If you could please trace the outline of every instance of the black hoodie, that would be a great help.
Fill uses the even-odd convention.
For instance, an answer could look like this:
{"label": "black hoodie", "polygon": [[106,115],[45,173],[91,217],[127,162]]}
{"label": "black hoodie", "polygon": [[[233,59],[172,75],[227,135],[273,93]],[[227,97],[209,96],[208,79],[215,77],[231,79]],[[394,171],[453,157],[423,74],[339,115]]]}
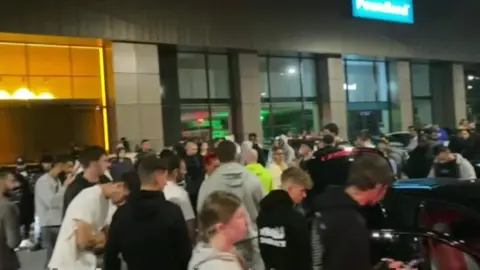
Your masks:
{"label": "black hoodie", "polygon": [[[345,187],[330,187],[323,194],[315,198],[314,204],[314,208],[317,218],[322,220],[318,225],[314,222],[312,226],[312,242],[314,266],[319,266],[323,264],[323,270],[371,270],[370,259],[370,248],[369,233],[363,216],[359,204],[354,200],[344,191]],[[316,236],[320,230],[320,240]]]}
{"label": "black hoodie", "polygon": [[166,200],[162,192],[150,191],[141,190],[124,205],[118,208],[112,219],[105,249],[104,260],[104,270],[121,270],[121,265],[119,255],[120,254],[127,265],[128,269],[141,270],[149,270],[155,268],[155,264],[158,268],[173,270],[186,270],[191,256],[192,246],[188,233],[187,226],[180,208],[176,205]]}
{"label": "black hoodie", "polygon": [[308,213],[310,213],[315,196],[321,194],[329,186],[335,185],[336,186],[345,186],[348,173],[348,169],[350,164],[350,152],[335,146],[327,146],[314,153],[312,158],[307,161],[306,166],[308,172],[314,184],[312,189],[308,193],[304,205]]}
{"label": "black hoodie", "polygon": [[266,269],[285,270],[312,270],[311,254],[310,235],[307,221],[301,213],[294,209],[294,204],[287,192],[283,190],[273,190],[260,203],[260,211],[256,222],[258,227],[259,235],[259,245],[263,261]]}

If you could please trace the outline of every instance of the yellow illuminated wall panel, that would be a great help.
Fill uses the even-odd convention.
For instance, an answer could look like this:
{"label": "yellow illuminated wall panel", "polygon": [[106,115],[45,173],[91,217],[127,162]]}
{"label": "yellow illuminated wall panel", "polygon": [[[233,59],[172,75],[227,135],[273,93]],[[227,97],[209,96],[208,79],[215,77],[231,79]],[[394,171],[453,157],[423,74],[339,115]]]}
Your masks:
{"label": "yellow illuminated wall panel", "polygon": [[[25,133],[12,123],[22,123],[28,127],[42,119],[50,119],[61,125],[65,122],[74,122],[82,126],[91,126],[91,130],[86,129],[83,133],[79,131],[71,134],[81,137],[68,139],[82,143],[98,143],[98,137],[101,133],[101,139],[108,151],[109,143],[107,104],[102,43],[98,40],[89,41],[72,39],[74,45],[56,45],[63,43],[64,38],[45,37],[45,40],[54,40],[55,45],[40,44],[40,40],[30,36],[31,41],[21,42],[20,36],[6,34],[10,39],[3,39],[5,35],[0,33],[0,40],[6,40],[12,42],[0,42],[0,115],[6,115],[0,119],[0,126],[9,126],[7,130],[11,130],[17,134]],[[36,151],[36,146],[30,145],[24,150],[14,150],[24,147],[23,139],[17,136],[4,141],[9,143],[4,145],[0,143],[0,147],[4,148],[4,156],[0,156],[1,163],[7,160],[23,151],[27,156]],[[48,109],[40,103],[36,104],[38,99],[51,100],[52,104],[63,100],[75,107],[75,111],[64,111],[60,107]],[[29,112],[23,110],[22,104],[7,104],[15,96],[19,99],[31,97]],[[45,145],[47,139],[53,136],[44,134],[44,149],[62,144],[60,141],[54,142],[49,146]],[[53,115],[49,117],[39,116],[48,110]],[[41,141],[42,134],[38,134],[36,142]],[[59,119],[60,115],[65,115],[65,121]],[[89,104],[94,107],[86,106],[81,104]]]}
{"label": "yellow illuminated wall panel", "polygon": [[0,43],[0,58],[2,63],[0,66],[0,74],[5,75],[27,75],[26,54],[26,46],[24,45]]}

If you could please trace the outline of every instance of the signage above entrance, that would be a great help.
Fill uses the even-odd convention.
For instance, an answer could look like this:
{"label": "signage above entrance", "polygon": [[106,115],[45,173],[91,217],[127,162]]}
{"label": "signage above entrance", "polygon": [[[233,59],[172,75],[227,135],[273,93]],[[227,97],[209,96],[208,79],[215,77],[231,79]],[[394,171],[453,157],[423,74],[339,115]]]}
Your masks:
{"label": "signage above entrance", "polygon": [[352,12],[354,17],[367,19],[378,20],[400,23],[413,24],[414,22],[414,13],[413,0],[352,0]]}

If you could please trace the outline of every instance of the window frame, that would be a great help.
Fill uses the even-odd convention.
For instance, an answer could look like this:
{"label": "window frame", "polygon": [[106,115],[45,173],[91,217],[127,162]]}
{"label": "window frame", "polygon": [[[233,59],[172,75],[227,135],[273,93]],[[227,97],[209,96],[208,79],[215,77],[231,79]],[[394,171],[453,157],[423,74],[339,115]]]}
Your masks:
{"label": "window frame", "polygon": [[[263,128],[273,135],[275,124],[275,117],[273,113],[274,103],[300,103],[301,109],[301,127],[304,131],[308,126],[306,122],[307,116],[306,118],[305,103],[310,102],[316,104],[317,96],[309,97],[304,96],[304,83],[303,78],[304,74],[302,67],[303,61],[308,60],[316,61],[315,60],[314,56],[310,56],[299,53],[294,55],[286,55],[264,54],[259,54],[258,57],[265,59],[266,70],[265,71],[267,79],[267,97],[261,97],[262,108],[267,107],[270,115],[267,125]],[[272,97],[272,90],[270,62],[271,58],[282,59],[296,59],[299,73],[298,77],[300,88],[300,97]],[[314,61],[313,69],[314,67],[315,91],[317,91],[316,87],[318,79],[317,72],[317,68]],[[264,90],[261,85],[261,91]]]}
{"label": "window frame", "polygon": [[[352,104],[365,103],[363,104],[372,103],[385,103],[388,111],[388,126],[392,128],[393,122],[393,118],[392,111],[393,107],[392,100],[392,93],[390,84],[391,80],[391,76],[390,67],[391,63],[395,62],[394,60],[384,59],[380,60],[374,59],[363,59],[359,58],[351,59],[347,56],[343,57],[344,79],[344,83],[349,86],[348,62],[367,62],[372,63],[372,69],[374,80],[378,87],[378,69],[377,64],[382,62],[385,66],[385,70],[387,85],[387,97],[386,101],[380,101],[379,98],[380,93],[377,90],[376,92],[374,101],[350,101],[350,95],[349,91],[344,89],[346,97],[347,109],[348,111],[348,104]],[[350,125],[351,124],[347,123],[348,128],[348,132],[351,133],[350,129]],[[389,129],[388,133],[392,132]]]}
{"label": "window frame", "polygon": [[[229,117],[231,117],[231,109],[232,109],[230,105],[232,96],[231,97],[232,88],[231,81],[232,75],[232,71],[230,66],[229,61],[228,53],[213,52],[203,51],[186,51],[180,50],[176,52],[177,56],[177,59],[179,54],[189,54],[202,55],[204,63],[205,76],[207,92],[207,98],[180,98],[180,105],[207,105],[208,117],[210,120],[212,117],[212,106],[217,105],[227,106],[230,108],[229,113]],[[229,87],[228,91],[230,94],[230,98],[212,98],[211,95],[210,67],[210,55],[220,55],[225,57],[227,61],[228,87]],[[213,130],[212,121],[209,121],[209,137],[213,137]],[[177,70],[181,69],[177,64]],[[180,79],[177,74],[177,79]],[[233,121],[231,118],[229,122]],[[177,61],[178,64],[178,58]]]}
{"label": "window frame", "polygon": [[434,119],[434,113],[433,98],[433,94],[430,88],[429,91],[429,95],[427,96],[416,96],[414,92],[414,80],[412,75],[412,66],[415,65],[425,65],[429,67],[429,71],[428,78],[430,81],[430,64],[428,63],[418,63],[411,61],[409,63],[410,83],[411,87],[410,86],[410,91],[412,99],[412,113],[413,117],[412,121],[415,123],[416,122],[415,113],[415,101],[422,100],[426,100],[430,101],[431,112],[432,120],[433,123]]}

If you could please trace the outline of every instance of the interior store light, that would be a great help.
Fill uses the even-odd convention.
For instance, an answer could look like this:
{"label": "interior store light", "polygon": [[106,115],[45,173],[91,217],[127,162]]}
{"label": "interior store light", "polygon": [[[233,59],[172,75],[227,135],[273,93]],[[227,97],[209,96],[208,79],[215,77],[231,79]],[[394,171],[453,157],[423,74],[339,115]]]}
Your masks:
{"label": "interior store light", "polygon": [[49,93],[43,93],[39,94],[36,98],[38,99],[45,100],[51,100],[56,98],[51,94]]}
{"label": "interior store light", "polygon": [[29,90],[30,89],[24,88],[20,88],[12,95],[12,99],[23,100],[36,99],[36,95]]}
{"label": "interior store light", "polygon": [[343,86],[344,90],[354,91],[357,90],[357,84],[345,84],[344,82]]}
{"label": "interior store light", "polygon": [[50,93],[46,92],[36,95],[27,88],[20,88],[12,94],[5,90],[0,90],[0,100],[50,100],[55,99],[55,96]]}
{"label": "interior store light", "polygon": [[289,75],[293,75],[296,74],[297,71],[295,67],[289,67],[286,69],[286,73]]}
{"label": "interior store light", "polygon": [[8,92],[4,90],[0,90],[0,100],[7,100],[11,98],[11,96]]}

